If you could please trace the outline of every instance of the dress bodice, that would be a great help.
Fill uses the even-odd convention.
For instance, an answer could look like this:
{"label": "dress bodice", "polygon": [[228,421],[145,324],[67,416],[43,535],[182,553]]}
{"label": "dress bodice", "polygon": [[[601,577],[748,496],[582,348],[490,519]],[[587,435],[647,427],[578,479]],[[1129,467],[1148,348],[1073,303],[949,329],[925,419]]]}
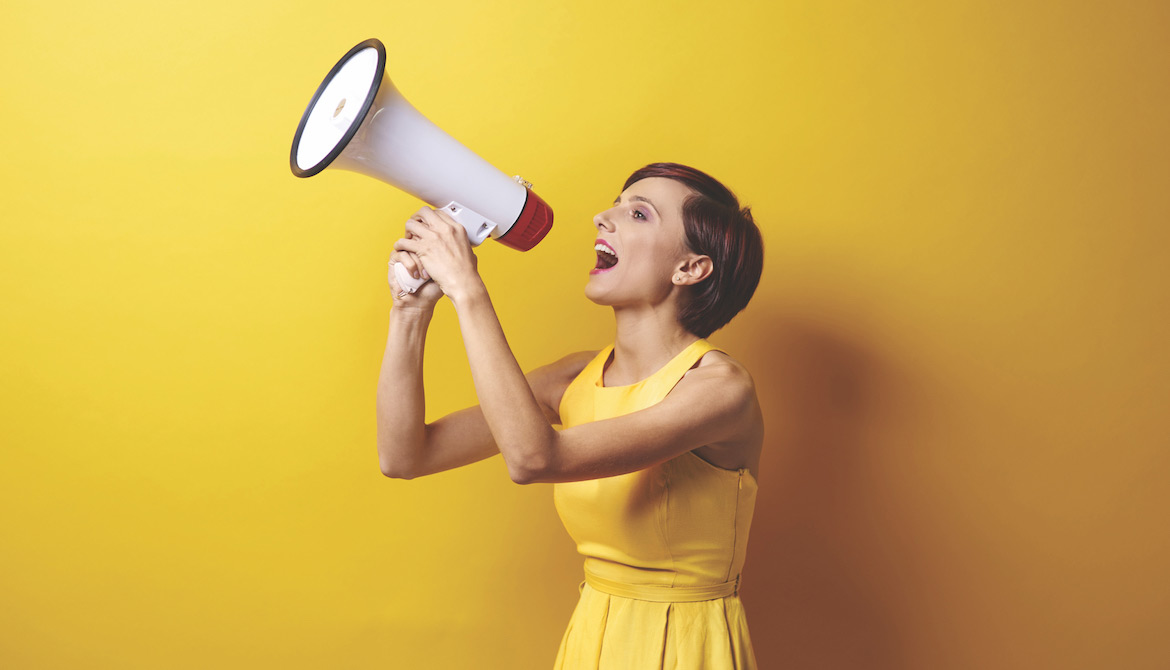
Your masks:
{"label": "dress bodice", "polygon": [[[610,477],[553,484],[554,502],[560,518],[585,560],[585,573],[616,582],[673,587],[698,587],[737,581],[743,566],[758,484],[747,468],[729,470],[709,463],[691,450],[664,462],[638,471]],[[559,407],[563,428],[639,411],[660,402],[705,353],[717,349],[701,338],[684,349],[660,370],[636,384],[606,387],[601,378],[613,346],[604,348],[567,387]]]}

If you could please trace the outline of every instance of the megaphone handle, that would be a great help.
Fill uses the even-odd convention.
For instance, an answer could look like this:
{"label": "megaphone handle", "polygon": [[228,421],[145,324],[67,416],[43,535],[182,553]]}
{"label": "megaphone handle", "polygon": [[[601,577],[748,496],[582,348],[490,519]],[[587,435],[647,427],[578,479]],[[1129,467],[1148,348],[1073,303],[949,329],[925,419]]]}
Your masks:
{"label": "megaphone handle", "polygon": [[403,264],[399,262],[395,262],[393,269],[397,285],[404,291],[413,294],[424,284],[430,280],[420,279],[415,279],[405,268]]}
{"label": "megaphone handle", "polygon": [[[453,201],[443,208],[453,218],[463,226],[472,245],[477,246],[487,239],[498,226],[476,212],[465,207]],[[402,264],[397,262],[393,265],[396,282],[401,289],[412,294],[429,280],[416,279],[408,273]]]}

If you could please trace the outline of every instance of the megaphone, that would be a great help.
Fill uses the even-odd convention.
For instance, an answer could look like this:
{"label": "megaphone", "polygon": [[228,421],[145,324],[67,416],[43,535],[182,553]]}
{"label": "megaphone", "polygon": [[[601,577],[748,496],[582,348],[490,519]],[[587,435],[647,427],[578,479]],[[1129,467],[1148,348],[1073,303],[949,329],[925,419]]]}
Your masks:
{"label": "megaphone", "polygon": [[[442,208],[464,227],[471,244],[477,246],[489,237],[517,250],[526,251],[543,239],[553,224],[553,211],[523,179],[506,175],[433,124],[403,97],[385,73],[386,51],[381,40],[369,39],[354,46],[340,59],[320,84],[301,118],[292,143],[290,164],[293,174],[304,179],[332,167],[375,177],[415,196],[436,208]],[[400,263],[394,265],[398,285],[411,294],[425,282],[411,277]]]}

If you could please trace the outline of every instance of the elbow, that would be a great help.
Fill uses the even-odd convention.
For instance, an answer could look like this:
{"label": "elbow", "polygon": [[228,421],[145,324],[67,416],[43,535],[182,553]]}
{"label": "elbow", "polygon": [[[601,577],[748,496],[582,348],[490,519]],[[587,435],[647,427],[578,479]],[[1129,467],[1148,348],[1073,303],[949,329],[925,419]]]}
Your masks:
{"label": "elbow", "polygon": [[518,461],[505,461],[512,481],[517,484],[525,485],[544,481],[543,477],[546,470],[539,462],[533,459],[526,459]]}
{"label": "elbow", "polygon": [[542,482],[546,482],[553,465],[553,457],[558,451],[555,430],[548,441],[537,439],[525,440],[521,443],[516,444],[510,449],[500,449],[501,453],[519,455],[511,458],[504,457],[512,482],[523,485]]}
{"label": "elbow", "polygon": [[404,469],[400,466],[393,464],[381,464],[381,473],[386,477],[394,479],[402,479],[407,480],[412,479],[415,477],[414,473]]}
{"label": "elbow", "polygon": [[533,483],[535,480],[533,474],[524,469],[509,466],[508,470],[511,478],[514,483],[522,485]]}
{"label": "elbow", "polygon": [[418,476],[413,464],[404,460],[400,457],[396,457],[386,454],[379,448],[379,464],[381,473],[386,477],[396,479],[412,479]]}

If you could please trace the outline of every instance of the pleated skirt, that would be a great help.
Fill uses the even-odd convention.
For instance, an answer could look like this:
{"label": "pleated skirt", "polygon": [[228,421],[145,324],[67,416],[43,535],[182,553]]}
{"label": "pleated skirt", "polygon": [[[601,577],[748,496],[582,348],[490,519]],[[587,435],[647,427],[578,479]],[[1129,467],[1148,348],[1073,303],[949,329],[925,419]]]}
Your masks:
{"label": "pleated skirt", "polygon": [[742,604],[738,595],[686,602],[662,602],[606,593],[586,581],[579,584],[580,598],[564,633],[553,670],[756,670],[757,666]]}

